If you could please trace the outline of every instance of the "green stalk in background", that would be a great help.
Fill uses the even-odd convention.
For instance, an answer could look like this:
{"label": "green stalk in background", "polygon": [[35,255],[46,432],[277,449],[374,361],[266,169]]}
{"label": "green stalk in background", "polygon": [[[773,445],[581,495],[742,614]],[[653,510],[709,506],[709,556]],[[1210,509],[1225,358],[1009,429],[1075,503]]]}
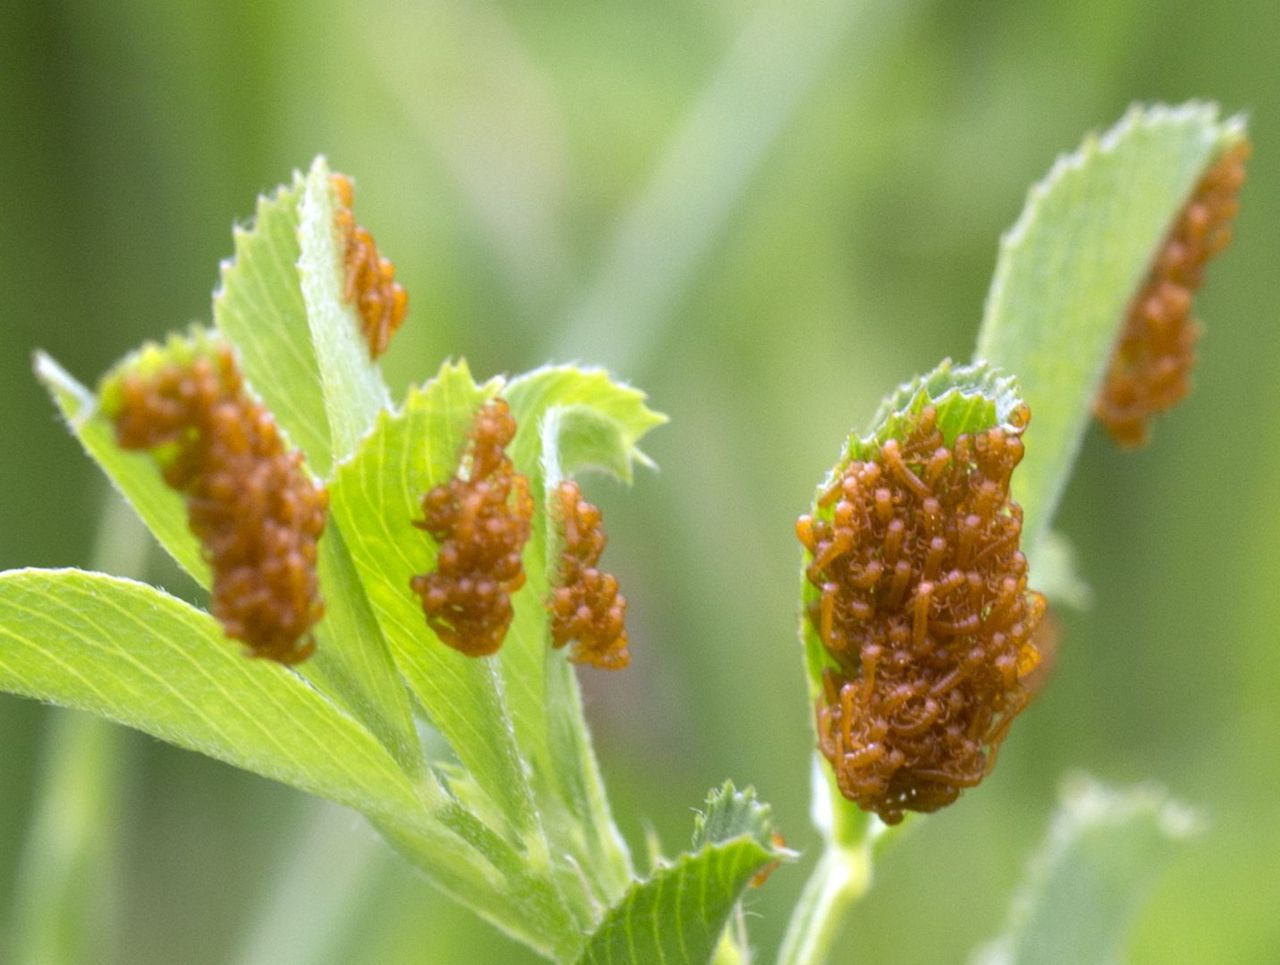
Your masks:
{"label": "green stalk in background", "polygon": [[[116,946],[119,875],[117,842],[130,763],[123,734],[113,725],[80,712],[57,708],[50,710],[45,731],[45,748],[33,813],[17,875],[14,904],[6,925],[7,947],[0,941],[1,958],[16,965],[66,965],[111,960]],[[91,558],[94,566],[128,574],[142,574],[149,551],[149,538],[135,514],[113,492],[103,498],[102,521]]]}

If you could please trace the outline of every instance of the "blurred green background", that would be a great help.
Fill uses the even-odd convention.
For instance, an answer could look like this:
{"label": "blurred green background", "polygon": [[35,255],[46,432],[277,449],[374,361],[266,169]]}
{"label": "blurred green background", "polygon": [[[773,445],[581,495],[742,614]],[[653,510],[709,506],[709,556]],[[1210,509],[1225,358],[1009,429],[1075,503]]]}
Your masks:
{"label": "blurred green background", "polygon": [[[321,152],[358,181],[357,209],[411,293],[410,317],[386,361],[397,388],[464,354],[478,374],[519,371],[550,359],[601,362],[645,389],[672,420],[647,447],[662,467],[630,490],[590,481],[612,533],[608,557],[631,601],[633,668],[621,675],[584,674],[589,711],[621,825],[635,843],[651,825],[671,850],[684,844],[705,789],[727,777],[758,786],[794,847],[809,851],[809,715],[794,632],[798,550],[791,526],[851,424],[862,424],[883,392],[946,355],[969,355],[1000,232],[1014,220],[1029,184],[1088,130],[1110,125],[1132,100],[1210,98],[1250,113],[1256,151],[1235,245],[1212,269],[1197,311],[1207,326],[1194,396],[1158,426],[1150,449],[1122,456],[1092,429],[1059,519],[1097,596],[1090,612],[1068,614],[1055,678],[1013,731],[994,776],[952,808],[920,823],[880,866],[875,891],[848,919],[844,961],[956,962],[996,930],[1066,770],[1083,767],[1117,783],[1154,778],[1205,810],[1212,824],[1163,877],[1135,931],[1134,961],[1274,962],[1280,954],[1280,647],[1280,419],[1280,303],[1280,6],[1271,0],[1209,5],[1179,0],[1003,0],[986,3],[503,2],[280,3],[258,0],[9,0],[0,16],[0,172],[8,192],[0,226],[0,567],[89,565],[108,490],[29,374],[30,352],[42,346],[87,381],[140,341],[207,314],[233,220],[250,216],[255,197]],[[386,853],[358,818],[229,768],[122,731],[107,749],[121,798],[101,801],[116,925],[97,941],[88,961],[146,963],[285,962],[429,963],[525,961],[526,954],[444,899]],[[63,732],[49,709],[3,697],[0,719],[0,930],[14,899],[44,758]],[[755,944],[774,949],[807,867],[783,869],[749,899]],[[185,595],[192,590],[157,553],[144,575]]]}

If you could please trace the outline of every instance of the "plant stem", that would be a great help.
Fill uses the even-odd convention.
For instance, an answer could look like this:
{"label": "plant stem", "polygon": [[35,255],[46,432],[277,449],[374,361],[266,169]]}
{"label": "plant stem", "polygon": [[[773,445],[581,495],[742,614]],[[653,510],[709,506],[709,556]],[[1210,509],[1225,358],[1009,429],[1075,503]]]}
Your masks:
{"label": "plant stem", "polygon": [[115,838],[112,834],[121,788],[121,735],[112,725],[82,714],[58,709],[47,730],[43,776],[35,804],[35,816],[27,836],[12,915],[8,961],[30,965],[49,962],[88,962],[110,956],[114,937]]}
{"label": "plant stem", "polygon": [[[871,879],[871,851],[869,842],[853,848],[843,848],[833,843],[829,844],[819,860],[794,910],[778,959],[778,965],[820,965],[827,960],[829,951],[838,936],[844,913],[868,891]],[[840,961],[848,961],[847,956],[842,956]]]}

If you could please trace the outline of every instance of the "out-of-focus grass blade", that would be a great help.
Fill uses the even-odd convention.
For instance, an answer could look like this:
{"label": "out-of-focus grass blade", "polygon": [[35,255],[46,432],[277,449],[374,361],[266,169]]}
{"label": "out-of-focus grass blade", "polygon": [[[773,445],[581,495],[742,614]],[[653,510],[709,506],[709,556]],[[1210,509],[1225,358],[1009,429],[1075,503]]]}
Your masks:
{"label": "out-of-focus grass blade", "polygon": [[[81,963],[114,958],[117,934],[119,810],[132,765],[121,731],[109,722],[78,712],[59,709],[47,718],[41,773],[31,826],[27,831],[10,916],[0,913],[0,920],[7,920],[8,947],[0,937],[0,959],[19,965],[43,965],[50,962]],[[112,492],[102,500],[101,520],[92,559],[94,566],[132,576],[142,571],[151,545],[136,514]]]}
{"label": "out-of-focus grass blade", "polygon": [[120,734],[114,726],[79,713],[59,710],[46,731],[46,747],[41,784],[25,845],[24,861],[17,882],[7,936],[0,938],[0,958],[15,965],[36,965],[90,963],[110,949],[115,932],[112,867],[121,773]]}
{"label": "out-of-focus grass blade", "polygon": [[1013,903],[1004,935],[975,954],[974,965],[1072,965],[1084,962],[1102,964],[1122,962],[1128,929],[1154,880],[1181,841],[1197,831],[1199,821],[1193,812],[1152,785],[1117,791],[1084,776],[1069,780],[1047,837]]}

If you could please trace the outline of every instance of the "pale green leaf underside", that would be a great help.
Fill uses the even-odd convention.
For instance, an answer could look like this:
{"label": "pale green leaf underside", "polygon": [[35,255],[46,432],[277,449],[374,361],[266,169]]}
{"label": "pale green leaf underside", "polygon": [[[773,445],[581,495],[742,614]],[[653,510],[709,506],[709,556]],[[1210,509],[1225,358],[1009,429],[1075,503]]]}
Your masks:
{"label": "pale green leaf underside", "polygon": [[[615,826],[585,719],[578,681],[567,655],[545,655],[546,719],[536,721],[538,727],[545,727],[548,744],[535,788],[555,794],[559,808],[568,808],[559,828],[553,825],[552,836],[562,829],[569,837],[566,847],[579,858],[599,898],[607,902],[618,899],[634,875],[629,850]],[[550,584],[559,566],[562,541],[555,490],[565,478],[563,467],[585,456],[593,466],[630,459],[620,428],[608,418],[582,405],[547,408],[540,421],[541,461],[533,477],[533,488],[542,494],[542,514],[527,558],[544,599],[552,592]],[[520,640],[536,640],[536,633],[543,634],[542,653],[548,645],[545,608],[540,612],[523,600],[514,629]],[[584,424],[599,427],[600,432],[565,432],[566,424],[580,414]],[[511,678],[519,676],[515,652],[507,658]]]}
{"label": "pale green leaf underside", "polygon": [[379,412],[391,404],[378,364],[371,360],[369,349],[361,334],[359,317],[354,304],[344,301],[344,253],[334,220],[336,199],[325,159],[317,158],[303,181],[299,213],[300,259],[298,263],[302,294],[311,331],[311,342],[318,366],[331,435],[333,459],[336,464],[354,453],[362,437],[371,429]]}
{"label": "pale green leaf underside", "polygon": [[1003,238],[975,355],[1015,375],[1032,413],[1025,458],[1014,479],[1014,495],[1025,511],[1024,543],[1034,564],[1035,543],[1052,516],[1090,417],[1090,405],[1127,308],[1152,263],[1161,241],[1201,175],[1226,145],[1242,135],[1239,121],[1219,121],[1217,107],[1193,103],[1178,107],[1135,109],[1102,137],[1089,137],[1076,153],[1059,159],[1044,181],[1032,188],[1020,219]]}
{"label": "pale green leaf underside", "polygon": [[431,720],[481,786],[518,829],[529,829],[533,823],[522,769],[502,700],[500,673],[493,658],[470,658],[442,643],[428,627],[419,600],[410,587],[411,577],[434,569],[437,548],[431,537],[411,524],[422,517],[421,498],[430,489],[449,480],[458,468],[469,430],[481,405],[499,389],[497,383],[476,387],[465,364],[443,366],[439,376],[420,389],[413,389],[399,413],[384,412],[354,458],[339,467],[331,491],[331,508],[348,542],[351,556],[398,669]]}
{"label": "pale green leaf underside", "polygon": [[611,378],[603,369],[564,365],[539,368],[512,379],[505,392],[520,429],[511,451],[517,467],[532,467],[542,455],[540,420],[552,407],[567,408],[582,407],[584,420],[594,421],[595,428],[578,427],[574,439],[562,440],[560,457],[566,477],[583,468],[596,468],[613,474],[625,482],[631,482],[634,463],[652,467],[652,462],[638,447],[639,439],[668,420],[665,416],[648,408],[646,393]]}
{"label": "pale green leaf underside", "polygon": [[240,366],[246,378],[292,443],[303,451],[313,472],[322,477],[328,476],[333,456],[319,364],[311,342],[307,310],[302,295],[298,266],[300,256],[298,207],[302,191],[302,175],[295,174],[293,184],[268,197],[260,197],[252,226],[234,230],[235,256],[222,265],[220,289],[214,294],[213,313],[216,326],[237,349]]}
{"label": "pale green leaf underside", "polygon": [[383,741],[407,773],[428,779],[409,696],[399,676],[388,645],[347,548],[341,525],[332,512],[319,545],[318,576],[326,607],[326,615],[316,627],[317,648],[314,656],[297,668],[302,675],[336,698]]}
{"label": "pale green leaf underside", "polygon": [[416,792],[395,762],[368,731],[290,671],[268,661],[247,659],[240,644],[227,640],[212,617],[152,587],[129,580],[73,570],[18,570],[0,574],[0,689],[94,713],[168,741],[374,815],[406,815],[420,807]]}
{"label": "pale green leaf underside", "polygon": [[88,712],[364,812],[394,838],[414,840],[414,855],[435,879],[480,907],[494,895],[518,909],[520,897],[502,892],[503,881],[462,839],[432,818],[426,809],[441,802],[441,791],[425,775],[414,784],[368,730],[291,671],[268,661],[248,659],[241,644],[226,639],[212,617],[151,587],[128,580],[74,570],[23,570],[0,573],[0,689]]}
{"label": "pale green leaf underside", "polygon": [[1085,777],[1070,781],[1047,837],[1011,907],[1010,919],[1003,936],[974,956],[975,963],[986,965],[1053,965],[1086,962],[1104,964],[1122,962],[1129,927],[1160,870],[1182,841],[1198,829],[1197,816],[1157,788],[1144,786],[1125,790],[1114,790]]}
{"label": "pale green leaf underside", "polygon": [[753,792],[736,793],[730,783],[708,797],[707,811],[698,818],[693,852],[681,854],[673,864],[661,866],[648,879],[634,884],[617,904],[609,910],[586,946],[581,961],[593,965],[650,965],[654,963],[708,963],[731,912],[753,877],[769,863],[787,858],[789,853],[775,850],[769,842],[772,826],[766,808],[755,801]]}

